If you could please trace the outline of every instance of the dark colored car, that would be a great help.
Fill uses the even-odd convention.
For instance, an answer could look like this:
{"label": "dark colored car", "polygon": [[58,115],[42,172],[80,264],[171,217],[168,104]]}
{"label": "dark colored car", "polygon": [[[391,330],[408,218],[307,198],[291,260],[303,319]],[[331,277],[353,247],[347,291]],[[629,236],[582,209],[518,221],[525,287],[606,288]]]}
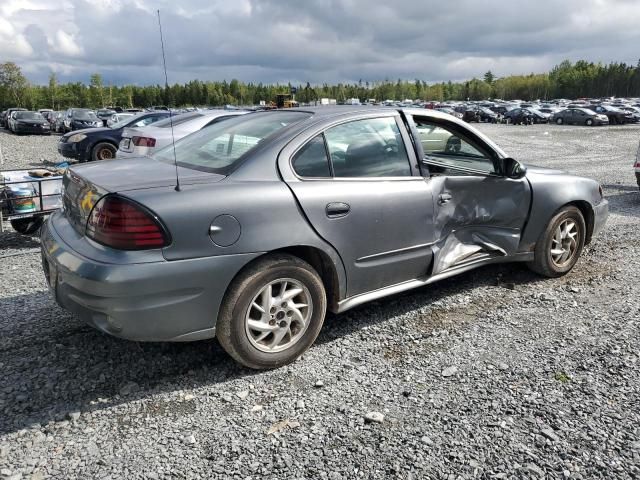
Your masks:
{"label": "dark colored car", "polygon": [[549,120],[549,115],[541,112],[533,108],[528,107],[526,108],[516,108],[509,111],[504,114],[504,118],[514,124],[526,124],[524,125],[539,123],[547,123]]}
{"label": "dark colored car", "polygon": [[107,125],[107,121],[115,112],[116,114],[115,110],[109,109],[98,109],[96,113],[97,117],[101,119],[103,123],[103,126],[106,127]]}
{"label": "dark colored car", "polygon": [[541,276],[557,277],[570,273],[584,249],[605,225],[609,206],[597,181],[549,169],[526,167],[507,155],[490,139],[458,119],[433,110],[349,106],[270,111],[241,115],[212,125],[182,139],[147,158],[85,164],[69,168],[64,177],[63,209],[53,214],[41,229],[43,271],[56,301],[94,327],[114,336],[141,341],[192,341],[215,337],[232,357],[250,368],[272,368],[291,363],[313,344],[322,327],[327,309],[338,314],[363,303],[424,286],[487,264],[524,262]]}
{"label": "dark colored car", "polygon": [[489,108],[495,113],[504,116],[505,113],[514,108],[515,107],[510,106],[500,105],[496,105]]}
{"label": "dark colored car", "polygon": [[606,115],[597,113],[592,110],[585,108],[568,108],[555,113],[552,118],[552,121],[560,125],[567,124],[593,126],[598,125],[609,125],[609,120]]}
{"label": "dark colored car", "polygon": [[9,128],[8,121],[10,116],[12,112],[17,111],[27,111],[27,109],[23,108],[10,108],[2,112],[2,115],[0,115],[0,126],[8,129]]}
{"label": "dark colored car", "polygon": [[170,112],[159,111],[141,114],[126,119],[110,127],[91,128],[79,130],[63,135],[58,142],[58,151],[62,156],[83,162],[113,159],[120,143],[124,129],[128,127],[143,127],[168,117]]}
{"label": "dark colored car", "polygon": [[65,114],[63,124],[65,133],[80,129],[93,128],[97,128],[103,125],[101,120],[97,116],[93,110],[82,108],[69,108]]}
{"label": "dark colored car", "polygon": [[29,133],[30,134],[42,134],[49,135],[51,132],[50,124],[39,112],[23,111],[16,111],[14,115],[10,130],[15,134]]}
{"label": "dark colored car", "polygon": [[619,125],[627,123],[632,123],[634,120],[633,115],[630,113],[608,105],[593,105],[588,108],[599,114],[602,114],[607,116],[609,120],[609,124],[614,125]]}

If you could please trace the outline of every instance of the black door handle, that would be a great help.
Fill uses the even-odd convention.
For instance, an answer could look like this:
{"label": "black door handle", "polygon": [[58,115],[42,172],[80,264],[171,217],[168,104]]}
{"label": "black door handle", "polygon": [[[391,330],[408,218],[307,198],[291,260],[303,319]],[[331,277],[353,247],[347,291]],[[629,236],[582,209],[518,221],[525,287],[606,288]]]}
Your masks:
{"label": "black door handle", "polygon": [[451,195],[447,193],[444,193],[439,195],[439,204],[445,204],[449,202],[452,198],[452,196]]}
{"label": "black door handle", "polygon": [[337,218],[345,216],[350,212],[350,207],[348,204],[341,202],[334,202],[326,205],[326,213],[327,217],[332,218]]}

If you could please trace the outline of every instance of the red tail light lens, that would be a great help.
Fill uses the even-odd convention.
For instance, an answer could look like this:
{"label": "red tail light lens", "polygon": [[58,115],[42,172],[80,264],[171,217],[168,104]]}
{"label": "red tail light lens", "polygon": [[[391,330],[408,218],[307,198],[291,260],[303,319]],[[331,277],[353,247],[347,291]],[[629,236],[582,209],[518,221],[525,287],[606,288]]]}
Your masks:
{"label": "red tail light lens", "polygon": [[104,197],[93,207],[87,223],[86,235],[97,242],[116,249],[127,250],[137,250],[161,248],[169,244],[169,239],[168,235],[157,219],[143,207],[132,201],[116,195],[109,195]]}
{"label": "red tail light lens", "polygon": [[156,142],[155,138],[148,137],[132,136],[132,141],[135,146],[148,147],[155,147]]}

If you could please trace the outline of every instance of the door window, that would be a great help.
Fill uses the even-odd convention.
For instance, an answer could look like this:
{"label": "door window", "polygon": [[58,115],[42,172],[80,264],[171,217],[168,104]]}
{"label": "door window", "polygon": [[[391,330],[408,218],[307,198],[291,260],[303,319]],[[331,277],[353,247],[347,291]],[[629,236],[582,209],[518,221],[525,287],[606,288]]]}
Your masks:
{"label": "door window", "polygon": [[407,152],[397,124],[394,117],[386,117],[360,120],[347,123],[331,128],[325,132],[326,139],[335,177],[399,177],[412,176]]}
{"label": "door window", "polygon": [[497,163],[494,158],[475,142],[462,132],[447,125],[434,123],[430,120],[414,117],[416,126],[425,157],[424,161],[429,167],[430,174],[472,174],[476,173],[487,174],[498,174]]}
{"label": "door window", "polygon": [[320,135],[314,138],[309,142],[294,156],[292,164],[296,174],[302,177],[307,177],[322,178],[331,176],[327,154],[323,137]]}

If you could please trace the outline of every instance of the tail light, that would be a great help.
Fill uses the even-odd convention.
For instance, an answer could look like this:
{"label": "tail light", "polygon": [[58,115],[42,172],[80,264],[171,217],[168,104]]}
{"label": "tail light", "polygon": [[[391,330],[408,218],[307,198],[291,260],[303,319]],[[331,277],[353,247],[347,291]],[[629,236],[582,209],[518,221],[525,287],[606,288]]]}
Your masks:
{"label": "tail light", "polygon": [[156,142],[155,138],[148,137],[132,136],[132,141],[135,146],[146,147],[155,147]]}
{"label": "tail light", "polygon": [[142,206],[128,199],[115,195],[106,195],[93,207],[87,223],[86,235],[97,242],[116,249],[127,250],[138,250],[160,248],[169,245],[169,236],[165,229],[156,217]]}

